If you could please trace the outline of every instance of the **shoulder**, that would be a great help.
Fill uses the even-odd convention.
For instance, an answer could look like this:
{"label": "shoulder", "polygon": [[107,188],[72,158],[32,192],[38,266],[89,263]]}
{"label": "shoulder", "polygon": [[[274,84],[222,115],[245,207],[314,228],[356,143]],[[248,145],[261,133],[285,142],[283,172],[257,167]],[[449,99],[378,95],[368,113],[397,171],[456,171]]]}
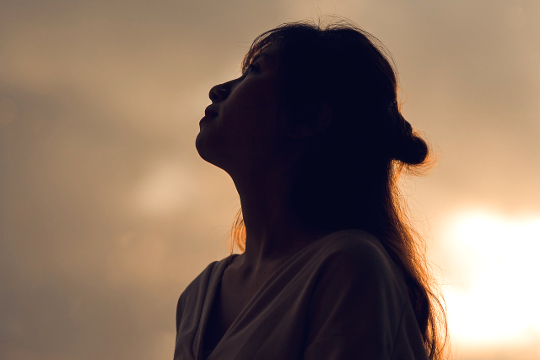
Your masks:
{"label": "shoulder", "polygon": [[219,260],[214,261],[207,265],[205,269],[196,277],[189,283],[181,295],[179,300],[186,300],[193,297],[202,292],[205,292],[212,278],[216,276],[220,269],[227,265],[229,257]]}
{"label": "shoulder", "polygon": [[398,276],[400,274],[395,265],[379,240],[373,235],[364,231],[355,229],[349,229],[340,231],[330,234],[324,244],[319,250],[318,254],[321,262],[320,266],[326,270],[332,270],[334,276],[344,273],[356,280],[364,278],[385,278]]}
{"label": "shoulder", "polygon": [[343,230],[333,234],[316,250],[317,263],[313,277],[312,305],[317,308],[323,304],[334,304],[340,301],[346,301],[359,304],[365,304],[369,303],[373,305],[385,303],[396,309],[401,308],[408,298],[408,289],[402,272],[390,257],[379,240],[373,235],[360,230]]}
{"label": "shoulder", "polygon": [[185,296],[188,295],[198,288],[203,284],[207,282],[211,276],[216,264],[218,263],[218,261],[214,261],[207,265],[205,269],[196,276],[186,287],[181,296]]}
{"label": "shoulder", "polygon": [[216,279],[220,270],[228,264],[229,256],[223,259],[218,261],[214,261],[207,265],[205,269],[193,280],[188,285],[178,299],[176,312],[177,316],[177,328],[184,308],[194,309],[203,302],[211,282]]}
{"label": "shoulder", "polygon": [[306,355],[306,359],[319,359],[332,357],[324,352],[330,349],[344,358],[353,354],[362,354],[369,358],[386,358],[389,350],[393,348],[395,334],[398,330],[402,315],[408,301],[407,287],[400,272],[380,242],[375,236],[360,230],[345,230],[331,234],[317,250],[317,255],[320,259],[317,268],[313,290],[310,292],[307,313],[309,324]]}

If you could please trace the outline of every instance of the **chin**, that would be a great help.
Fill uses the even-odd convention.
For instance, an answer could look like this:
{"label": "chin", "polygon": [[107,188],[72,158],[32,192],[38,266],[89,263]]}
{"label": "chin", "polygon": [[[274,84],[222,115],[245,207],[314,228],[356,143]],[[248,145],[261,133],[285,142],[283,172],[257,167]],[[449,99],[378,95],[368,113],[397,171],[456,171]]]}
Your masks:
{"label": "chin", "polygon": [[196,149],[200,157],[204,160],[208,162],[212,162],[209,159],[207,148],[205,145],[205,142],[199,131],[199,134],[197,135],[195,143]]}
{"label": "chin", "polygon": [[200,133],[197,135],[195,143],[196,149],[200,157],[205,161],[213,165],[223,169],[223,167],[219,164],[222,162],[217,155],[219,153],[223,154],[223,151],[216,151],[215,147],[211,146],[205,137]]}

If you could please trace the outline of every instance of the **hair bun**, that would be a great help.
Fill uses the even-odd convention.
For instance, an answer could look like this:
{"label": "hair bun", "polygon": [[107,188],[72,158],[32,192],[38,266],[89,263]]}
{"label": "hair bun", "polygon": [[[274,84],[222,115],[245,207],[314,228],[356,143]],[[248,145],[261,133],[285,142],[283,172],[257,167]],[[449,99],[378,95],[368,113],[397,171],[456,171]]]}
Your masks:
{"label": "hair bun", "polygon": [[405,135],[402,139],[400,146],[397,147],[394,157],[396,160],[400,161],[405,164],[410,165],[416,165],[420,164],[425,161],[428,155],[428,147],[425,141],[421,138],[411,131],[410,133]]}
{"label": "hair bun", "polygon": [[389,107],[392,121],[392,131],[393,145],[391,148],[392,158],[401,162],[407,165],[418,165],[424,162],[428,156],[429,150],[426,142],[414,132],[411,125],[401,114],[397,106],[397,102],[393,101]]}

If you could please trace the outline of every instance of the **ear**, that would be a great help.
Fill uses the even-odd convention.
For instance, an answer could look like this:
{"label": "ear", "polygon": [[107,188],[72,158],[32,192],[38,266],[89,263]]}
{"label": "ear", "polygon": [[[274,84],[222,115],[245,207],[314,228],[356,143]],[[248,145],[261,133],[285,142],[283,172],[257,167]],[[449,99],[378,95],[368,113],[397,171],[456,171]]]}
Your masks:
{"label": "ear", "polygon": [[315,103],[306,105],[299,109],[294,119],[292,119],[293,124],[290,126],[289,135],[292,138],[297,139],[310,137],[318,134],[322,132],[327,128],[328,128],[332,120],[332,108],[327,103],[321,102],[323,103]]}

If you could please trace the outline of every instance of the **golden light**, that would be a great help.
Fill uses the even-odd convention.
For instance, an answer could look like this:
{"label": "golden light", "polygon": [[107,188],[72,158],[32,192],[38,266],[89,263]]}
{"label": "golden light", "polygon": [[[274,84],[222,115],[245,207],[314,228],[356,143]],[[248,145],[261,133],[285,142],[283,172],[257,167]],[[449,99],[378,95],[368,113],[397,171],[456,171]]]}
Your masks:
{"label": "golden light", "polygon": [[540,343],[540,215],[512,218],[486,211],[479,210],[461,213],[450,222],[446,232],[447,255],[455,265],[454,280],[445,289],[450,333],[455,342],[468,346],[527,346]]}
{"label": "golden light", "polygon": [[196,186],[185,166],[174,160],[164,160],[160,161],[156,161],[143,177],[139,180],[136,186],[133,198],[135,199],[135,209],[148,216],[161,216],[166,215],[178,209],[184,208],[188,202],[188,198]]}

